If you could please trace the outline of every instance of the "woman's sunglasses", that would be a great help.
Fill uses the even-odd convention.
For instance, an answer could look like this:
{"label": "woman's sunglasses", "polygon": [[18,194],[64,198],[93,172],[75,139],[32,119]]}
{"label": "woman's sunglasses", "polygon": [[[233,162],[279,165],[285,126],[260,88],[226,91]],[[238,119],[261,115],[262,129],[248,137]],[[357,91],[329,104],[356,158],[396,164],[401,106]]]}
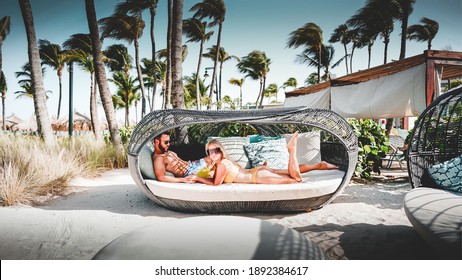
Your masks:
{"label": "woman's sunglasses", "polygon": [[221,149],[218,147],[219,148],[209,149],[206,151],[209,156],[212,154],[213,154],[221,152]]}

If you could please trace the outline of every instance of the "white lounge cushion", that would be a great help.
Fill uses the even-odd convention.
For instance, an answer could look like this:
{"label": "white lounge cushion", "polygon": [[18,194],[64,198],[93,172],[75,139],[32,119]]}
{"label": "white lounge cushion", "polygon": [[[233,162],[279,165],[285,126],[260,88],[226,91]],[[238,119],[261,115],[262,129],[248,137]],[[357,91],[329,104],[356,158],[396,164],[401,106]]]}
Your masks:
{"label": "white lounge cushion", "polygon": [[316,197],[333,193],[338,188],[342,181],[345,172],[338,170],[317,170],[302,174],[303,182],[292,184],[223,184],[219,186],[211,186],[198,183],[194,184],[172,183],[161,182],[154,180],[145,180],[146,184],[153,194],[160,197],[171,199],[176,199],[190,201],[201,201],[205,202],[214,201],[263,201],[290,200]]}
{"label": "white lounge cushion", "polygon": [[404,210],[410,221],[419,234],[428,242],[431,244],[445,256],[453,258],[462,258],[462,194],[457,192],[433,188],[422,187],[418,187],[406,194],[404,202]]}

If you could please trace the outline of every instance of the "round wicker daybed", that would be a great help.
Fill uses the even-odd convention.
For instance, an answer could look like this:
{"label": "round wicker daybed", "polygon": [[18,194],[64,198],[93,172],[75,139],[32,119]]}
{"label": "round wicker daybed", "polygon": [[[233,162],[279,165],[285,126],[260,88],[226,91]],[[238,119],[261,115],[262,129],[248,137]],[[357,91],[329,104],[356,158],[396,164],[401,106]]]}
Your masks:
{"label": "round wicker daybed", "polygon": [[[145,116],[135,128],[132,134],[128,148],[128,163],[131,174],[138,187],[154,202],[169,209],[187,212],[227,213],[232,212],[259,212],[274,211],[278,212],[315,210],[327,204],[340,194],[349,181],[355,169],[358,153],[357,139],[351,127],[345,119],[333,111],[299,107],[258,110],[224,111],[168,110],[154,111]],[[276,136],[295,132],[306,133],[320,130],[320,155],[323,160],[337,165],[339,170],[316,170],[303,174],[303,181],[296,184],[275,185],[247,184],[225,184],[215,187],[199,184],[180,184],[160,182],[152,178],[147,178],[139,167],[152,169],[152,162],[147,148],[155,137],[163,132],[170,132],[172,143],[169,147],[185,160],[195,160],[205,155],[204,145],[209,137],[222,136],[225,130],[229,136],[229,130],[244,128],[266,137]],[[189,144],[183,144],[185,138],[189,138]]]}

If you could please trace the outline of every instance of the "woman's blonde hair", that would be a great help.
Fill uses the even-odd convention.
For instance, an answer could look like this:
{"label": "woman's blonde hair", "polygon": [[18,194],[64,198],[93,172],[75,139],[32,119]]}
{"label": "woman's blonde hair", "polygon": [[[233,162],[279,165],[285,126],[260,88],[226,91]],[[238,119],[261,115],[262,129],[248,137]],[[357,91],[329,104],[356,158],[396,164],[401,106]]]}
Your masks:
{"label": "woman's blonde hair", "polygon": [[211,144],[218,146],[220,149],[222,154],[222,158],[225,159],[228,157],[227,153],[224,147],[221,142],[216,139],[212,139],[205,145],[206,155],[209,145],[213,145]]}

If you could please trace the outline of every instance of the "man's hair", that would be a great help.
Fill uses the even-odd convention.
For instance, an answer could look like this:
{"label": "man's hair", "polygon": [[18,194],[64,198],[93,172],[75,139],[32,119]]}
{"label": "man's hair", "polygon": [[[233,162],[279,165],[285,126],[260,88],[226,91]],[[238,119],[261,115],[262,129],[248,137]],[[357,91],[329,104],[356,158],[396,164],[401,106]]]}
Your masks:
{"label": "man's hair", "polygon": [[154,139],[160,140],[160,139],[162,136],[163,135],[171,136],[170,135],[168,132],[162,132],[161,134],[157,135]]}

